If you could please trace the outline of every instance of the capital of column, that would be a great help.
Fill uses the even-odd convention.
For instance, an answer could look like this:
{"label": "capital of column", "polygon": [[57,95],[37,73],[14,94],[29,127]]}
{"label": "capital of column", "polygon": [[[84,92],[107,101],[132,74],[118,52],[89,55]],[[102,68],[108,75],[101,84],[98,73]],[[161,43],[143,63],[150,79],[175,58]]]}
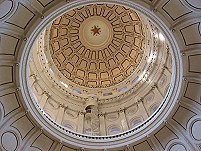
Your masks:
{"label": "capital of column", "polygon": [[130,146],[128,145],[126,145],[127,150],[130,151]]}
{"label": "capital of column", "polygon": [[44,89],[42,94],[47,96],[49,98],[52,94],[49,92],[45,90]]}
{"label": "capital of column", "polygon": [[81,148],[81,151],[84,151],[84,148]]}
{"label": "capital of column", "polygon": [[78,115],[82,115],[86,114],[82,111],[77,112],[80,114]]}
{"label": "capital of column", "polygon": [[105,115],[105,113],[102,113],[102,112],[97,115],[100,117],[104,117]]}
{"label": "capital of column", "polygon": [[63,107],[65,110],[69,107],[67,105],[63,104]]}
{"label": "capital of column", "polygon": [[163,70],[164,70],[169,68],[165,65],[163,65]]}
{"label": "capital of column", "polygon": [[118,111],[120,113],[122,113],[126,110],[124,108],[120,108]]}
{"label": "capital of column", "polygon": [[137,100],[137,104],[142,103],[143,102],[143,98],[141,98]]}
{"label": "capital of column", "polygon": [[31,78],[32,76],[35,81],[39,80],[39,78],[37,74],[38,73],[34,73],[30,75]]}
{"label": "capital of column", "polygon": [[155,90],[153,89],[158,88],[158,84],[156,83],[154,83],[153,87],[152,85],[152,90]]}
{"label": "capital of column", "polygon": [[60,103],[59,106],[61,108],[65,108],[65,105],[62,103]]}

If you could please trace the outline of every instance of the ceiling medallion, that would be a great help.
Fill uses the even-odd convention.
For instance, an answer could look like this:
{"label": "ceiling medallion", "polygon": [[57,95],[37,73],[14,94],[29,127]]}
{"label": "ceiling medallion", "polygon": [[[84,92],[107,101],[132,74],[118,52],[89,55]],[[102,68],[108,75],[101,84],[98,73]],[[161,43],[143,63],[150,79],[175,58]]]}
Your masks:
{"label": "ceiling medallion", "polygon": [[112,42],[113,36],[113,28],[111,24],[108,20],[103,17],[99,16],[90,16],[82,23],[81,24],[79,29],[79,37],[82,44],[88,49],[97,51],[103,49],[107,48],[110,43]]}
{"label": "ceiling medallion", "polygon": [[94,27],[92,27],[91,31],[93,32],[91,32],[93,35],[94,36],[100,35],[101,30],[99,29],[102,29],[97,26],[95,24]]}

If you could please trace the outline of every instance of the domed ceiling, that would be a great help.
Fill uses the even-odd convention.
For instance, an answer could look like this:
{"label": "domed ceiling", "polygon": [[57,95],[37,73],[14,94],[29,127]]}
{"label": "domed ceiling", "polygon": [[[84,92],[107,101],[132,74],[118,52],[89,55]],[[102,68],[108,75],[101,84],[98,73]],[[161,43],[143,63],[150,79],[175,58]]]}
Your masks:
{"label": "domed ceiling", "polygon": [[89,5],[69,11],[54,21],[51,26],[50,33],[50,41],[49,41],[51,56],[55,65],[58,69],[66,78],[79,85],[87,87],[102,88],[112,86],[122,81],[131,75],[139,64],[143,56],[144,50],[145,37],[143,23],[137,13],[129,9],[116,5],[100,5]]}
{"label": "domed ceiling", "polygon": [[119,5],[105,4],[92,4],[70,10],[54,20],[40,35],[33,49],[29,67],[29,78],[32,91],[38,106],[44,113],[56,123],[64,127],[69,130],[87,135],[98,136],[114,135],[131,130],[148,119],[159,107],[169,89],[172,73],[172,58],[167,44],[160,30],[145,16],[132,10]]}
{"label": "domed ceiling", "polygon": [[[69,1],[55,0],[4,0],[0,2],[0,22],[1,26],[0,41],[0,87],[1,91],[0,100],[0,150],[18,150],[23,151],[36,150],[47,151],[45,150],[67,151],[76,150],[89,151],[101,150],[114,151],[154,151],[200,151],[201,145],[201,118],[200,113],[201,105],[200,101],[201,83],[200,75],[201,71],[200,65],[201,53],[201,38],[200,34],[201,28],[200,18],[201,0],[129,0],[125,1],[121,0],[95,0],[91,1],[77,0]],[[145,49],[140,63],[133,73],[140,77],[128,83],[129,76],[124,80],[118,84],[110,87],[100,88],[95,88],[106,93],[106,89],[114,94],[100,104],[99,102],[104,96],[98,98],[98,119],[100,122],[99,136],[88,136],[91,132],[87,124],[85,108],[87,104],[86,98],[90,94],[96,94],[92,91],[84,92],[87,87],[76,84],[72,80],[68,80],[57,68],[49,55],[49,38],[45,37],[50,35],[48,30],[54,20],[64,13],[68,12],[71,10],[94,3],[103,4],[106,2],[124,6],[139,11],[141,18],[152,22],[143,22],[145,33]],[[160,35],[160,30],[167,39],[168,46],[157,37],[165,38]],[[73,93],[73,89],[80,90],[81,94]],[[95,26],[95,33],[100,31],[99,27]],[[150,30],[151,36],[147,37],[148,30]],[[119,90],[127,86],[120,94]],[[152,71],[147,67],[153,66]],[[117,86],[117,91],[112,89]],[[161,106],[157,106],[162,101]]]}

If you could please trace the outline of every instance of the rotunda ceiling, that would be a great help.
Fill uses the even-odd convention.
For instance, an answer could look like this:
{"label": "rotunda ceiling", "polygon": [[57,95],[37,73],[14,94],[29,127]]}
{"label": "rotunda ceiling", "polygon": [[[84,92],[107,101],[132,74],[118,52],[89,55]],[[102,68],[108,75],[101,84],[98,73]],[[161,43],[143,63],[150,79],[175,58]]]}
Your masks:
{"label": "rotunda ceiling", "polygon": [[79,85],[87,87],[102,88],[112,86],[122,81],[131,75],[141,61],[144,51],[144,41],[145,37],[143,29],[144,29],[143,24],[138,13],[118,5],[103,5],[93,4],[72,10],[59,17],[52,23],[50,31],[50,38],[49,42],[51,55],[54,63],[58,69],[66,78]]}
{"label": "rotunda ceiling", "polygon": [[31,84],[33,95],[38,105],[48,117],[58,124],[72,131],[88,135],[99,136],[113,135],[127,131],[137,126],[150,117],[157,111],[168,91],[172,75],[171,58],[170,50],[160,30],[145,16],[123,6],[108,4],[91,4],[68,11],[54,20],[40,35],[33,49],[29,67],[29,79]]}
{"label": "rotunda ceiling", "polygon": [[[82,150],[86,151],[97,150],[106,150],[110,151],[117,150],[133,150],[138,151],[147,150],[199,150],[201,137],[199,127],[201,126],[200,121],[200,74],[201,70],[198,66],[200,62],[200,24],[199,20],[200,6],[198,0],[173,1],[161,0],[130,0],[126,1],[116,0],[107,1],[103,0],[84,1],[82,0],[64,1],[42,0],[31,0],[27,1],[21,0],[4,0],[0,2],[1,22],[0,46],[1,56],[1,78],[0,121],[0,150]],[[47,34],[47,32],[40,34],[44,30],[49,30],[48,24],[64,13],[76,8],[92,3],[111,3],[125,6],[146,16],[159,29],[158,33],[151,29],[152,36],[151,40],[145,35],[145,38],[150,40],[150,53],[144,53],[141,62],[154,62],[154,66],[153,70],[146,70],[152,63],[145,66],[140,63],[134,73],[140,69],[140,73],[145,73],[132,81],[129,78],[118,84],[122,86],[113,91],[113,87],[117,87],[117,85],[104,88],[96,88],[107,94],[112,93],[111,98],[115,98],[112,104],[117,110],[125,106],[122,110],[114,112],[114,110],[109,103],[104,103],[108,107],[107,111],[112,113],[102,113],[103,105],[99,104],[99,118],[101,125],[100,136],[86,136],[86,132],[91,134],[90,127],[86,121],[83,107],[87,103],[83,102],[79,104],[80,98],[85,96],[85,91],[80,90],[84,87],[71,86],[70,80],[65,80],[63,75],[57,72],[53,62],[46,54],[49,49],[44,43],[45,38],[43,34]],[[161,31],[165,36],[170,50],[165,49],[166,45],[158,40],[157,36],[164,40],[164,37],[158,34]],[[127,100],[128,92],[131,96],[133,100],[122,103],[121,100]],[[95,33],[101,33],[99,27],[92,27]],[[70,90],[76,90],[82,94],[74,93]],[[104,136],[107,135],[113,135],[118,132],[120,134],[113,136]],[[139,90],[130,92],[130,90],[135,88]],[[125,90],[119,96],[119,90]],[[149,114],[149,119],[146,121],[146,114]],[[131,81],[126,85],[128,89],[124,88],[127,81]],[[164,100],[158,108],[158,103],[163,100]],[[135,126],[145,120],[143,123],[136,127]],[[88,90],[87,96],[90,93],[95,94]],[[126,123],[130,130],[126,130]],[[102,38],[102,44],[106,44]],[[152,46],[152,42],[157,43]],[[90,89],[85,86],[85,90]],[[156,111],[153,115],[151,111]],[[138,81],[142,84],[140,87]],[[141,92],[139,96],[137,92]]]}

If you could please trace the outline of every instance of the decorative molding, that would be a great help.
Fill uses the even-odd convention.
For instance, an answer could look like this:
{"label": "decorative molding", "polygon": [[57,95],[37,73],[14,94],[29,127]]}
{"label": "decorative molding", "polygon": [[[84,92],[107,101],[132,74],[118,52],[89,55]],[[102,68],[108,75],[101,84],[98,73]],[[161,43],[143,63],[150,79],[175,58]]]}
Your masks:
{"label": "decorative molding", "polygon": [[45,150],[50,151],[53,145],[53,144],[55,141],[44,133],[43,132],[39,135],[38,136],[33,142],[30,147],[36,148],[42,151]]}
{"label": "decorative molding", "polygon": [[[5,22],[9,24],[20,28],[25,30],[26,28],[35,16],[35,14],[23,4],[19,2],[16,10],[14,14],[6,21]],[[28,20],[24,20],[27,22],[22,21],[22,19],[21,19],[17,18],[20,17],[22,14],[23,13],[27,14],[26,18],[24,17],[23,19],[27,19]],[[20,23],[20,19],[21,21]],[[22,12],[23,11],[25,12]]]}
{"label": "decorative molding", "polygon": [[12,151],[10,150],[15,151],[17,150],[18,147],[19,149],[19,139],[15,133],[11,131],[8,131],[4,132],[1,136],[1,145],[3,148],[4,149],[7,151]]}
{"label": "decorative molding", "polygon": [[[20,40],[19,38],[9,34],[5,33],[0,33],[0,46],[1,44],[0,49],[0,55],[8,55],[15,56],[17,51],[17,49],[19,45]],[[7,41],[13,42],[11,43],[7,43]]]}
{"label": "decorative molding", "polygon": [[[200,45],[201,43],[201,39],[200,22],[196,22],[191,24],[187,26],[186,26],[181,29],[180,30],[181,35],[182,35],[185,46],[198,45]],[[188,34],[190,32],[195,33],[191,35],[193,35],[193,37],[191,36],[190,38]],[[184,33],[184,32],[186,29],[187,31]]]}
{"label": "decorative molding", "polygon": [[45,7],[49,5],[53,2],[56,0],[46,0],[44,4],[43,0],[36,0],[44,7]]}
{"label": "decorative molding", "polygon": [[14,81],[14,76],[13,78],[14,74],[14,66],[10,65],[0,65],[0,72],[3,73],[5,73],[1,75],[0,83],[0,87],[1,86],[13,83]]}
{"label": "decorative molding", "polygon": [[32,121],[31,121],[27,115],[24,115],[20,117],[13,122],[10,126],[14,128],[18,131],[21,136],[21,139],[24,140],[24,139],[35,127],[35,126]]}
{"label": "decorative molding", "polygon": [[[193,12],[189,10],[184,6],[183,5],[179,0],[169,0],[162,6],[162,10],[165,11],[168,16],[174,21],[175,21],[181,18],[182,17],[183,17],[188,14],[192,13]],[[181,12],[175,11],[171,9],[170,8],[176,7],[174,6],[180,7],[180,11],[182,9],[186,9],[185,11],[187,12]],[[173,17],[172,15],[174,14],[175,15],[175,13],[182,13],[180,14],[176,14],[178,16]],[[168,6],[168,5],[172,5],[170,6],[169,7],[168,9],[164,8]],[[175,9],[177,8],[173,8]]]}
{"label": "decorative molding", "polygon": [[[189,109],[186,108],[182,106],[179,106],[172,117],[172,119],[176,122],[183,128],[186,130],[188,121],[194,116],[197,115],[197,114]],[[186,116],[185,118],[181,119],[181,118],[183,114],[189,115],[188,116],[188,117]]]}
{"label": "decorative molding", "polygon": [[153,149],[147,140],[145,141],[144,141],[133,146],[134,151],[146,151],[144,150],[148,151],[152,151],[150,150],[155,151]]}
{"label": "decorative molding", "polygon": [[165,126],[163,126],[159,131],[154,134],[155,137],[161,145],[165,151],[165,148],[166,150],[167,145],[170,141],[175,139],[179,139],[179,138],[169,127]]}
{"label": "decorative molding", "polygon": [[[11,13],[13,8],[14,8],[14,4],[13,0],[9,0],[1,2],[0,6],[1,5],[4,5],[0,7],[1,8],[2,7],[6,7],[4,6],[8,7],[8,3],[10,3],[9,7],[11,8],[6,8],[7,10],[8,11],[3,13],[1,12],[0,20],[5,18],[7,15]],[[3,8],[2,9],[6,9],[4,8]],[[6,10],[4,10],[4,11],[5,11]]]}
{"label": "decorative molding", "polygon": [[[200,91],[201,87],[201,83],[188,81],[186,87],[184,94],[184,98],[190,99],[190,100],[195,102],[199,104],[200,106],[201,104],[201,96]],[[192,96],[192,93],[195,93],[198,92],[197,96],[194,95],[195,98],[192,98],[193,94]],[[191,92],[192,86],[194,86],[194,90],[192,91]]]}
{"label": "decorative molding", "polygon": [[12,93],[8,93],[0,96],[0,103],[3,107],[3,113],[4,117],[8,116],[8,115],[21,107],[21,106],[17,97],[17,96],[16,92],[10,92]]}

